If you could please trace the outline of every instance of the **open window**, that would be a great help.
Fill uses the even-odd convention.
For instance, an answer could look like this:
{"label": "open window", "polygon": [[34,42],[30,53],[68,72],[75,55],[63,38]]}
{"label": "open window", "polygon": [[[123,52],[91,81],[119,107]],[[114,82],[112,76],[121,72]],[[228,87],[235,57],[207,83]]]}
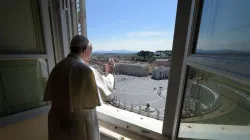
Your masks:
{"label": "open window", "polygon": [[[177,1],[171,2],[171,6],[164,2],[156,3],[152,1],[151,2],[131,1],[118,1],[112,4],[114,5],[104,4],[109,2],[80,1],[77,4],[78,8],[79,26],[79,34],[85,34],[92,41],[93,47],[93,53],[90,65],[96,69],[101,73],[104,74],[104,64],[108,62],[108,58],[111,57],[115,58],[116,65],[114,73],[115,79],[114,92],[108,104],[97,108],[99,120],[118,126],[125,128],[131,127],[127,130],[135,130],[136,127],[139,134],[143,130],[156,131],[160,136],[162,132],[162,124],[165,112],[165,106],[170,69],[171,62],[173,30],[174,26]],[[170,8],[171,10],[171,14],[167,20],[162,17],[167,13]],[[156,129],[150,128],[148,123],[157,123]],[[154,26],[154,29],[149,28],[143,29],[143,26],[148,23],[146,26]],[[140,126],[136,120],[141,120],[144,127]],[[122,5],[130,7],[131,11],[130,11]],[[124,17],[119,15],[126,14],[128,15]],[[158,15],[157,18],[153,19],[154,15]],[[144,135],[150,136],[152,133]],[[125,123],[129,123],[129,125],[124,125]],[[171,21],[171,25],[167,23]],[[117,109],[119,109],[119,113],[117,113]],[[105,10],[110,12],[104,12]],[[128,29],[122,29],[126,27]],[[113,19],[109,17],[114,17]]]}
{"label": "open window", "polygon": [[[171,59],[171,67],[168,86],[165,109],[166,109],[164,121],[162,123],[154,122],[159,127],[163,126],[163,130],[155,127],[151,129],[149,125],[144,125],[137,120],[130,119],[124,115],[134,116],[123,110],[120,117],[125,117],[119,119],[114,117],[117,113],[111,111],[113,116],[107,115],[104,121],[117,125],[125,123],[125,128],[129,123],[133,127],[129,130],[136,131],[135,128],[151,130],[150,132],[157,131],[174,139],[178,137],[181,138],[222,139],[235,139],[239,136],[244,139],[249,134],[249,69],[249,60],[248,33],[249,35],[247,14],[249,11],[247,7],[248,1],[237,2],[233,1],[214,0],[210,1],[206,0],[192,0],[188,1],[179,1],[178,5],[173,46],[173,53],[170,53]],[[113,97],[118,107],[124,110],[135,111],[141,115],[140,108],[130,103],[131,106],[126,107],[129,103],[121,100],[118,95]],[[118,75],[125,74],[136,74],[136,70],[130,67],[121,65],[116,70]],[[128,77],[122,77],[117,80],[124,81],[128,81],[122,87],[129,89],[129,82],[133,87],[140,82],[132,83]],[[154,55],[160,56],[162,52],[158,52]],[[119,82],[117,82],[115,87],[119,89]],[[105,112],[99,109],[100,114],[105,114]],[[153,70],[152,75],[158,76]],[[154,86],[151,82],[147,87]],[[133,61],[136,56],[130,56]],[[109,106],[106,111],[113,109]],[[227,134],[233,131],[236,133]],[[108,58],[112,54],[105,56]],[[151,117],[149,113],[145,115]],[[141,80],[140,84],[145,81]],[[205,132],[208,128],[210,131]],[[101,56],[93,56],[97,58]],[[141,68],[140,72],[144,72]],[[159,72],[160,76],[163,73]]]}
{"label": "open window", "polygon": [[[97,113],[101,125],[117,130],[121,129],[134,132],[152,139],[166,139],[166,137],[174,139],[180,138],[207,139],[249,139],[249,114],[250,88],[249,71],[250,65],[249,50],[249,19],[247,13],[249,13],[249,1],[245,0],[240,1],[226,0],[178,0],[172,53],[168,51],[156,51],[153,55],[142,47],[137,54],[104,55],[100,53],[93,55],[92,65],[102,73],[103,69],[102,64],[106,62],[108,57],[114,57],[123,62],[116,67],[115,73],[116,77],[115,92],[110,103],[97,108]],[[69,53],[69,40],[77,33],[86,35],[87,31],[86,23],[93,24],[86,22],[85,0],[76,1],[62,0],[44,0],[38,1],[32,0],[20,1],[14,0],[16,4],[6,1],[0,4],[1,10],[7,11],[0,13],[3,17],[7,14],[9,18],[5,18],[0,24],[3,28],[0,33],[0,86],[0,126],[11,123],[10,116],[15,120],[26,119],[28,115],[23,111],[37,108],[31,111],[34,116],[44,111],[37,107],[47,105],[41,101],[46,80],[46,72],[51,71],[55,63],[63,59]],[[142,33],[130,33],[130,36],[160,35],[155,32],[144,32]],[[167,68],[170,64],[171,69],[153,68],[159,65]],[[146,62],[123,64],[127,62],[146,61]],[[138,97],[129,97],[131,93]],[[143,96],[155,96],[147,99]],[[131,98],[137,102],[130,102]],[[162,100],[162,104],[155,104]],[[45,108],[48,112],[50,106]],[[26,115],[18,114],[19,111]],[[81,25],[78,31],[77,25]],[[156,58],[152,61],[148,58]],[[93,42],[95,48],[97,43]],[[127,96],[122,96],[125,92]],[[165,111],[159,110],[165,108]]]}
{"label": "open window", "polygon": [[5,20],[1,20],[0,27],[1,25],[0,40],[0,117],[2,117],[42,106],[47,104],[42,102],[43,90],[45,87],[48,76],[48,72],[52,69],[54,65],[52,43],[50,38],[51,34],[49,31],[50,27],[46,13],[46,10],[41,10],[42,7],[46,6],[46,3],[41,3],[41,7],[39,1],[33,0],[27,0],[21,1],[15,0],[13,1],[5,1],[1,2],[1,16]]}
{"label": "open window", "polygon": [[[250,48],[248,43],[249,39],[248,37],[250,32],[249,27],[249,20],[246,13],[249,13],[249,8],[247,8],[249,1],[236,2],[231,0],[227,1],[221,0],[198,0],[192,2],[192,11],[190,15],[189,30],[187,36],[187,40],[182,67],[182,69],[178,91],[177,106],[174,114],[175,120],[174,122],[177,129],[172,131],[172,137],[211,139],[246,139],[249,133],[250,101],[249,103],[250,91],[249,67],[250,65]],[[165,131],[169,130],[165,126]]]}

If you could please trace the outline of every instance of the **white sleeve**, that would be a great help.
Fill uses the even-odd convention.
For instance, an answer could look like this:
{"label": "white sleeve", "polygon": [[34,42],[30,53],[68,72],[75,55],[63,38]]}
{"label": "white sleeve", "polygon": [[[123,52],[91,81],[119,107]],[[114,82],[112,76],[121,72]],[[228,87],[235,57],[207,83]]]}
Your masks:
{"label": "white sleeve", "polygon": [[94,73],[97,86],[99,95],[99,99],[100,97],[101,101],[105,101],[104,102],[108,100],[113,91],[114,81],[114,76],[112,74],[108,74],[107,76],[102,75],[95,69],[91,67],[91,68]]}
{"label": "white sleeve", "polygon": [[106,79],[106,81],[110,83],[110,86],[114,87],[114,78],[113,74],[109,74],[105,77],[104,75],[103,77],[107,78]]}

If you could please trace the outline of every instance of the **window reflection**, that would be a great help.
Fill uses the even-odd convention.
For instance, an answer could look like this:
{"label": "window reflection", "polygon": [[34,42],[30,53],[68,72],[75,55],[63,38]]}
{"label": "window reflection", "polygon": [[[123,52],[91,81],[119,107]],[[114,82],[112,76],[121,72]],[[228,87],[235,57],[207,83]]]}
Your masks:
{"label": "window reflection", "polygon": [[233,0],[204,0],[200,28],[198,36],[196,53],[203,54],[233,54],[250,55],[250,19],[247,13],[250,13],[249,4],[250,6],[250,1],[246,0],[237,1]]}
{"label": "window reflection", "polygon": [[36,59],[32,60],[1,60],[0,63],[0,118],[9,115],[28,110],[42,106],[46,105],[47,103],[42,102],[43,94],[48,76],[47,60],[42,59]]}
{"label": "window reflection", "polygon": [[236,82],[226,78],[216,75],[197,69],[190,67],[188,71],[188,77],[186,83],[184,102],[182,112],[182,122],[187,122],[204,123],[213,124],[236,125],[250,125],[250,87]]}

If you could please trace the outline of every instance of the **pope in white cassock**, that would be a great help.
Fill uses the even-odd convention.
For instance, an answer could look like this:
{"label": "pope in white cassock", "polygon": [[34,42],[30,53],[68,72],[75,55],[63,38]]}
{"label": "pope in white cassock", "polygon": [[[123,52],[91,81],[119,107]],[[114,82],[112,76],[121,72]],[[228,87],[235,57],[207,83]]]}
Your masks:
{"label": "pope in white cassock", "polygon": [[113,59],[110,59],[109,64],[110,65],[106,65],[106,71],[108,75],[104,76],[99,73],[93,68],[88,65],[91,57],[92,51],[92,45],[86,37],[80,35],[76,35],[71,41],[70,46],[71,53],[63,60],[55,66],[50,75],[48,81],[44,95],[44,101],[51,101],[52,103],[50,111],[48,117],[48,126],[49,140],[100,140],[99,127],[95,108],[100,105],[109,98],[113,90],[114,78],[112,74],[114,63]]}

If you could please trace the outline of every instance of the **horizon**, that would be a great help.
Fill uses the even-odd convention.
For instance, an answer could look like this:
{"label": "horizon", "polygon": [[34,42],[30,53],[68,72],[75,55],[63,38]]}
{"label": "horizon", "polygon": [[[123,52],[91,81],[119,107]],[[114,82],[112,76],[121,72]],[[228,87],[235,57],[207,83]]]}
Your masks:
{"label": "horizon", "polygon": [[103,51],[120,50],[137,51],[145,50],[154,52],[158,50],[172,50],[172,45],[176,12],[177,6],[177,0],[166,1],[164,0],[152,1],[136,0],[138,1],[129,0],[125,1],[109,0],[104,1],[94,0],[86,0],[86,7],[87,29],[87,34],[90,41],[92,42],[94,51]]}
{"label": "horizon", "polygon": [[[93,53],[99,52],[98,53],[102,52],[100,53],[105,52],[111,53],[109,52],[113,53],[112,52],[116,53],[114,52],[119,52],[119,53],[123,51],[127,52],[127,53],[131,52],[129,53],[137,53],[141,51],[150,51],[148,50],[142,50],[138,51],[128,50],[122,50],[116,49],[118,50],[94,50]],[[159,50],[155,51],[151,51],[149,52],[154,52],[154,53],[158,51],[173,51],[171,50]]]}

